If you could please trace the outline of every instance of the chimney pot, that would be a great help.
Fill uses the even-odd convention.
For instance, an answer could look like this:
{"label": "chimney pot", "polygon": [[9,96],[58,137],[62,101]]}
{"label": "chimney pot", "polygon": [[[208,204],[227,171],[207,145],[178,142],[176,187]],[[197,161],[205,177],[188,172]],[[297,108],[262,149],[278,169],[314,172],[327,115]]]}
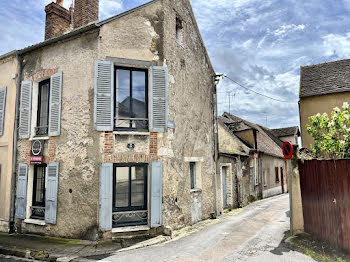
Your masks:
{"label": "chimney pot", "polygon": [[56,0],[57,1],[55,2],[61,6],[63,6],[63,0]]}

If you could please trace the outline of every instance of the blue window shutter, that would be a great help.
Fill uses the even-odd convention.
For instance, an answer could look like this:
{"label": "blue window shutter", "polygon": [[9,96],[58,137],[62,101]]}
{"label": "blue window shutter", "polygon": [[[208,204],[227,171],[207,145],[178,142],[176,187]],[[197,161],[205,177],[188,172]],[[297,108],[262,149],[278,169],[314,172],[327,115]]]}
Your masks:
{"label": "blue window shutter", "polygon": [[26,204],[27,198],[27,189],[28,171],[28,167],[27,165],[23,163],[19,163],[18,168],[18,173],[17,190],[16,197],[17,201],[16,210],[16,218],[23,219],[27,218],[26,217],[26,208],[27,202]]}
{"label": "blue window shutter", "polygon": [[61,113],[62,81],[62,71],[51,76],[50,83],[50,92],[49,119],[49,126],[48,135],[51,136],[58,136],[60,135],[61,119]]}
{"label": "blue window shutter", "polygon": [[150,132],[167,132],[168,116],[168,67],[154,66],[151,69],[151,81],[150,93],[151,97],[150,102],[150,108],[151,112],[150,117]]}
{"label": "blue window shutter", "polygon": [[114,121],[114,111],[113,107],[114,101],[114,64],[109,61],[95,61],[95,78],[94,101],[94,124],[95,130],[100,131],[113,131]]}
{"label": "blue window shutter", "polygon": [[31,113],[32,95],[32,82],[28,81],[23,81],[21,85],[20,105],[20,109],[19,130],[19,138],[23,139],[28,138],[29,138],[30,134]]}
{"label": "blue window shutter", "polygon": [[113,182],[113,163],[102,163],[100,167],[100,181],[99,186],[100,190],[99,205],[99,227],[101,231],[108,231],[112,230],[112,210]]}
{"label": "blue window shutter", "polygon": [[160,162],[152,162],[150,165],[151,182],[150,191],[151,189],[150,206],[150,223],[152,228],[161,226],[162,224],[162,180],[163,164]]}
{"label": "blue window shutter", "polygon": [[4,132],[4,124],[5,114],[6,98],[6,94],[7,88],[5,87],[1,88],[0,89],[0,136],[2,136]]}
{"label": "blue window shutter", "polygon": [[59,163],[49,163],[46,169],[46,182],[45,207],[45,222],[52,224],[56,224],[57,208],[57,201],[58,185],[59,167]]}

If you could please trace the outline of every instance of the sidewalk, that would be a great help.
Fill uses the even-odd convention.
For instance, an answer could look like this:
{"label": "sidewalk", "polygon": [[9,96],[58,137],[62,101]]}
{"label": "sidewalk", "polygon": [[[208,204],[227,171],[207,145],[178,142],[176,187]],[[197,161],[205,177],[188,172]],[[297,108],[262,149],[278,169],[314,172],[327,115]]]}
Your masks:
{"label": "sidewalk", "polygon": [[42,236],[0,233],[0,254],[9,255],[47,261],[67,261],[67,262],[79,257],[97,257],[102,259],[110,254],[133,245],[145,239],[124,239],[116,241],[109,240],[107,241],[91,241],[68,239],[55,238]]}

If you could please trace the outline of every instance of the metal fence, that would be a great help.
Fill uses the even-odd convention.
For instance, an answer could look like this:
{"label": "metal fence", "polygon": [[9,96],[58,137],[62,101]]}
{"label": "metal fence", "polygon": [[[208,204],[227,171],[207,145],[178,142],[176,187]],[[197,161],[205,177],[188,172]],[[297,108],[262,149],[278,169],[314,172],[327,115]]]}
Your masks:
{"label": "metal fence", "polygon": [[301,190],[305,232],[309,233],[315,236],[328,241],[340,248],[350,251],[350,160],[308,160],[303,162],[299,161],[300,184]]}

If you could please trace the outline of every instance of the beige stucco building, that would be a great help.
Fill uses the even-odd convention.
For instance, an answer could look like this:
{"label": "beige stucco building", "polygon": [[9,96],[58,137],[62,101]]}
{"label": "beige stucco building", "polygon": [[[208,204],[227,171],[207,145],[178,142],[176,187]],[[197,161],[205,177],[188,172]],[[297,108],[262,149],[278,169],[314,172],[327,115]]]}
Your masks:
{"label": "beige stucco building", "polygon": [[8,232],[10,228],[10,222],[14,220],[11,214],[11,204],[14,200],[14,196],[12,191],[13,183],[13,151],[15,120],[16,91],[17,81],[17,70],[18,72],[16,55],[13,52],[0,57],[0,231]]}
{"label": "beige stucco building", "polygon": [[313,144],[313,139],[307,132],[306,125],[310,123],[308,118],[318,113],[322,114],[326,112],[329,116],[335,107],[341,108],[344,102],[350,103],[350,73],[348,69],[350,65],[350,59],[331,62],[308,66],[302,66],[300,72],[300,82],[299,105],[301,132],[302,147],[310,148],[310,145]]}
{"label": "beige stucco building", "polygon": [[[42,234],[52,236],[87,239],[110,238],[137,225],[139,231],[154,231],[161,232],[164,227],[179,228],[213,216],[216,210],[215,187],[217,148],[215,75],[188,0],[156,0],[102,21],[88,21],[81,27],[75,28],[70,19],[72,10],[66,10],[57,3],[51,3],[46,9],[51,15],[47,16],[46,41],[17,51],[22,68],[20,76],[21,83],[17,155],[16,212],[16,228],[18,232]],[[99,5],[84,5],[84,1],[78,0],[74,8],[95,8]],[[62,28],[62,19],[66,19],[69,28]],[[58,23],[58,29],[51,28]]]}
{"label": "beige stucco building", "polygon": [[[282,153],[282,145],[283,141],[276,135],[276,130],[294,129],[294,127],[272,130],[250,122],[228,113],[224,113],[218,120],[219,148],[219,159],[217,167],[217,179],[218,189],[217,194],[219,212],[226,208],[234,208],[238,206],[244,206],[255,200],[272,196],[286,192],[288,192],[288,175],[285,160]],[[286,132],[281,136],[285,137],[288,132]]]}

